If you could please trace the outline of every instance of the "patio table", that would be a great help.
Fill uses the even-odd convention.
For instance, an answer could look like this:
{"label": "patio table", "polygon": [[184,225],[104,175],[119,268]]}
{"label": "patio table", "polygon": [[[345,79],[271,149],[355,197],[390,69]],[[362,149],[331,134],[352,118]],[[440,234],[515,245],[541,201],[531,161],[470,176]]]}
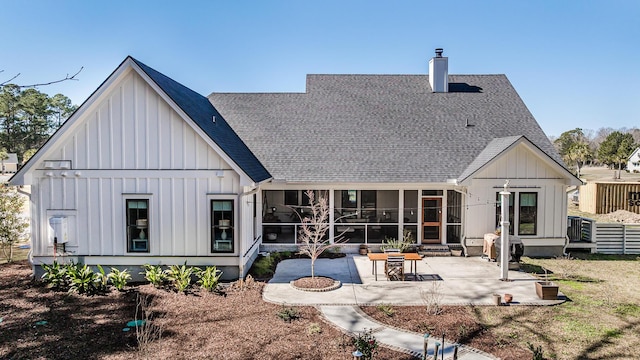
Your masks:
{"label": "patio table", "polygon": [[[411,272],[414,276],[414,280],[417,280],[417,261],[422,260],[422,257],[417,253],[401,253],[400,255],[404,255],[405,261],[410,261],[410,268]],[[368,257],[372,262],[372,273],[375,277],[376,282],[377,280],[377,261],[386,261],[389,254],[385,253],[368,253]],[[392,255],[397,255],[399,254],[390,254]]]}

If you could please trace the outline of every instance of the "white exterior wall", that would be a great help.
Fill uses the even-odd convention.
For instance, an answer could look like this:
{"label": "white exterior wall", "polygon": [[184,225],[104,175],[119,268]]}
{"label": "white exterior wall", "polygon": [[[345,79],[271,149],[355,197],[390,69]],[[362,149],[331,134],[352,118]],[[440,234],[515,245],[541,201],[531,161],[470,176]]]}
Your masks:
{"label": "white exterior wall", "polygon": [[640,172],[640,148],[637,148],[632,154],[629,159],[627,165],[627,170],[630,172]]}
{"label": "white exterior wall", "polygon": [[[515,227],[516,236],[521,238],[525,246],[563,246],[565,242],[567,219],[566,179],[524,145],[520,144],[476,174],[467,189],[467,201],[468,209],[466,213],[465,222],[467,245],[474,246],[482,246],[483,237],[485,233],[495,232],[496,222],[496,193],[502,191],[506,179],[510,180],[508,189],[514,197],[521,192],[538,192],[537,234],[519,236]],[[518,211],[518,202],[516,197],[514,204],[514,220],[517,227]]]}
{"label": "white exterior wall", "polygon": [[[240,177],[209,144],[134,71],[130,70],[121,75],[77,120],[35,166],[31,176],[32,187],[33,251],[34,256],[51,256],[54,248],[49,244],[47,227],[48,217],[55,215],[68,215],[70,241],[66,246],[67,251],[78,256],[117,257],[121,256],[138,257],[138,263],[150,262],[147,258],[151,256],[162,262],[165,257],[213,257],[199,260],[203,264],[238,266],[240,257],[254,239],[251,222],[241,221],[240,216],[252,215],[252,211],[247,211],[247,199],[252,200],[253,196],[239,196],[245,189],[240,186]],[[215,197],[235,200],[235,241],[233,254],[212,254],[210,236],[210,200]],[[125,198],[149,198],[149,253],[127,253]],[[45,169],[45,162],[53,160],[71,160],[71,170]],[[131,260],[111,260],[117,262],[131,262]]]}

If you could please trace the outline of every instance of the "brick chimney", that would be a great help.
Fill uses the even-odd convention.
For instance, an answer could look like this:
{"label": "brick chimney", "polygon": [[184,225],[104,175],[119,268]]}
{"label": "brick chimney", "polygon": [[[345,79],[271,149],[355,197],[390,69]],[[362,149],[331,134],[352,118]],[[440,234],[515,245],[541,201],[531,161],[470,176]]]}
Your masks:
{"label": "brick chimney", "polygon": [[448,92],[448,58],[442,56],[443,50],[442,48],[436,48],[435,51],[436,55],[429,62],[429,81],[433,92],[439,93],[444,92],[444,93]]}

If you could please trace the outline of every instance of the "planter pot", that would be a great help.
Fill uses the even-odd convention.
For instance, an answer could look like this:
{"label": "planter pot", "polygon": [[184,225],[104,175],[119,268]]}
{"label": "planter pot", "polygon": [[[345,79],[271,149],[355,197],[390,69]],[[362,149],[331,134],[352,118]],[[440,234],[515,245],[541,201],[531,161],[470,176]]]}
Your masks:
{"label": "planter pot", "polygon": [[547,281],[540,281],[535,283],[536,293],[540,299],[545,300],[557,300],[558,290],[558,286],[551,282]]}
{"label": "planter pot", "polygon": [[463,250],[456,249],[452,249],[451,251],[451,255],[454,256],[458,257],[462,256],[463,252]]}
{"label": "planter pot", "polygon": [[368,251],[368,247],[364,246],[360,246],[359,250],[359,254],[362,255],[367,255]]}
{"label": "planter pot", "polygon": [[513,299],[513,295],[508,293],[505,293],[504,296],[504,302],[508,304],[509,303],[511,303]]}
{"label": "planter pot", "polygon": [[501,305],[501,295],[497,294],[493,294],[492,297],[493,297],[493,301],[494,305],[499,306]]}

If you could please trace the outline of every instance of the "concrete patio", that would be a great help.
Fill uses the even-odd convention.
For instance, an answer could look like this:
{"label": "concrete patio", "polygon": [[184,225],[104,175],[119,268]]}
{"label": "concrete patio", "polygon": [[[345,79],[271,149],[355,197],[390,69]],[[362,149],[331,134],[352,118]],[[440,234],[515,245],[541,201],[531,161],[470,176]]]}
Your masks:
{"label": "concrete patio", "polygon": [[[373,304],[420,305],[424,304],[422,294],[436,288],[441,297],[440,304],[457,305],[494,305],[493,294],[513,294],[513,305],[555,305],[563,302],[564,298],[561,293],[558,300],[542,300],[537,297],[534,284],[537,278],[521,271],[509,271],[509,281],[499,281],[500,269],[495,262],[490,262],[479,257],[427,257],[417,262],[417,271],[421,281],[412,281],[410,276],[407,281],[388,281],[384,275],[383,262],[378,262],[378,281],[372,273],[372,263],[367,256],[349,254],[345,258],[333,259],[317,259],[314,272],[318,276],[327,276],[342,281],[342,286],[338,289],[326,292],[311,292],[296,290],[290,285],[290,281],[305,276],[309,276],[311,272],[309,259],[297,259],[281,261],[274,276],[265,287],[263,297],[266,301],[296,305],[360,305]],[[409,271],[409,262],[405,267]]]}

